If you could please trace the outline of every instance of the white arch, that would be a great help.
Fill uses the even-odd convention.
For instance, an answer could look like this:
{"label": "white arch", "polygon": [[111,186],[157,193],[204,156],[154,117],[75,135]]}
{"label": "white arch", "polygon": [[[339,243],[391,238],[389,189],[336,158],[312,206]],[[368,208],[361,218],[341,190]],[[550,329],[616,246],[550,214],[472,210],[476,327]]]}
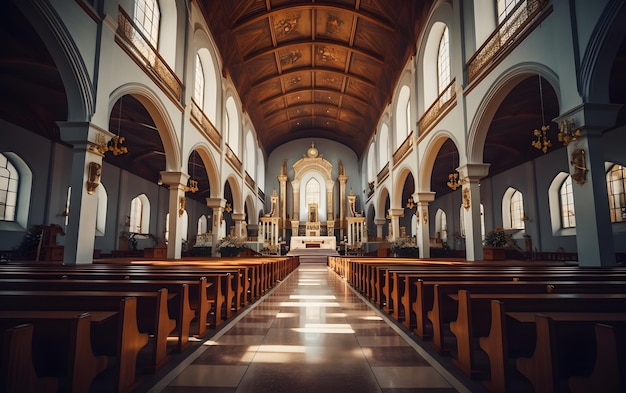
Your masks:
{"label": "white arch", "polygon": [[67,98],[67,121],[89,121],[95,110],[95,95],[94,88],[89,71],[83,60],[81,52],[51,4],[43,1],[14,1],[15,5],[31,23],[48,50],[56,65],[63,83]]}
{"label": "white arch", "polygon": [[166,166],[165,171],[178,171],[182,166],[180,143],[175,128],[167,111],[162,103],[154,92],[144,85],[133,83],[129,83],[118,87],[112,91],[109,97],[109,117],[114,105],[120,97],[128,94],[133,96],[142,104],[149,114],[154,122],[164,148],[166,160]]}
{"label": "white arch", "polygon": [[464,150],[459,148],[459,143],[454,135],[447,130],[439,130],[434,134],[434,137],[428,141],[423,154],[421,156],[421,160],[419,164],[418,178],[416,180],[416,192],[431,192],[431,184],[432,172],[438,153],[445,142],[450,138],[459,153],[459,167],[465,159],[464,155],[460,153]]}
{"label": "white arch", "polygon": [[483,163],[484,146],[489,127],[497,110],[501,103],[516,86],[527,77],[541,75],[542,78],[548,81],[556,93],[557,98],[560,97],[558,85],[558,76],[550,69],[542,64],[534,63],[521,63],[506,71],[489,87],[488,92],[483,98],[473,118],[468,131],[467,163]]}

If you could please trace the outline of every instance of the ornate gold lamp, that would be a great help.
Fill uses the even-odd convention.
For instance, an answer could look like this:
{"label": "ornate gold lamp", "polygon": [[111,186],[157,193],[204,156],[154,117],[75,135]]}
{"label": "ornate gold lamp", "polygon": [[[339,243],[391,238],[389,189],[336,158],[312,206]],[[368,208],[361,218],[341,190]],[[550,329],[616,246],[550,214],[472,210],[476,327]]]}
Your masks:
{"label": "ornate gold lamp", "polygon": [[455,151],[453,151],[453,161],[452,172],[448,175],[448,179],[447,186],[453,190],[455,190],[462,185],[461,181],[459,179],[459,174],[456,170],[455,163],[454,157],[455,159]]}
{"label": "ornate gold lamp", "polygon": [[98,146],[98,150],[101,154],[105,154],[107,152],[112,152],[115,156],[128,153],[128,147],[122,146],[126,137],[120,136],[121,124],[121,119],[123,100],[123,95],[120,100],[118,119],[118,124],[117,135],[115,135],[110,139],[106,145],[101,141],[97,141]]}
{"label": "ornate gold lamp", "polygon": [[542,125],[539,129],[535,129],[533,133],[536,139],[532,141],[531,145],[536,148],[543,151],[544,155],[547,151],[552,145],[550,140],[548,139],[547,134],[551,126],[545,124],[544,108],[541,75],[539,75],[539,86],[541,109]]}

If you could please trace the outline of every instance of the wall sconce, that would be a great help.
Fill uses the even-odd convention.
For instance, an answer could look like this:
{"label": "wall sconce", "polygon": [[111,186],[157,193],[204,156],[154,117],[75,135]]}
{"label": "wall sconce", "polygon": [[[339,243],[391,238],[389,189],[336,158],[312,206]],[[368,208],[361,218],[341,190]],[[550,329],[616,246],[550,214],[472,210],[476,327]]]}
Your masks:
{"label": "wall sconce", "polygon": [[184,196],[180,196],[182,197],[179,197],[179,209],[178,214],[179,212],[179,217],[182,216],[185,210],[186,203],[186,199]]}
{"label": "wall sconce", "polygon": [[93,195],[96,189],[100,183],[101,171],[102,166],[98,163],[94,162],[90,162],[88,166],[87,192],[89,195]]}
{"label": "wall sconce", "polygon": [[423,221],[424,225],[427,225],[428,223],[428,212],[426,208],[424,208],[422,212]]}
{"label": "wall sconce", "polygon": [[466,209],[464,210],[469,210],[470,206],[470,192],[469,188],[465,188],[464,190],[463,188],[463,207]]}
{"label": "wall sconce", "polygon": [[560,143],[561,141],[565,147],[571,142],[576,140],[581,137],[582,133],[579,129],[574,129],[576,128],[572,119],[566,119],[559,122],[559,128],[558,139]]}
{"label": "wall sconce", "polygon": [[574,168],[574,173],[571,175],[573,180],[580,185],[584,184],[586,181],[586,174],[587,170],[585,158],[585,153],[583,149],[578,149],[571,153],[571,159],[570,163]]}

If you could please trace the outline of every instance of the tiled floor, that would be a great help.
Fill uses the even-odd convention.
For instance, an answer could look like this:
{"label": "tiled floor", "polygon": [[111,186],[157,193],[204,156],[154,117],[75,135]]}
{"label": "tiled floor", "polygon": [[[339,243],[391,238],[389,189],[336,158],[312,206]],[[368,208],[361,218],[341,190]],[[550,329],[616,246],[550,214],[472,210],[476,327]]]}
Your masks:
{"label": "tiled floor", "polygon": [[301,264],[296,271],[255,305],[244,311],[227,326],[201,346],[155,385],[149,392],[264,393],[298,392],[327,393],[369,393],[429,392],[445,393],[469,390],[436,362],[398,327],[369,305],[340,278],[323,264]]}

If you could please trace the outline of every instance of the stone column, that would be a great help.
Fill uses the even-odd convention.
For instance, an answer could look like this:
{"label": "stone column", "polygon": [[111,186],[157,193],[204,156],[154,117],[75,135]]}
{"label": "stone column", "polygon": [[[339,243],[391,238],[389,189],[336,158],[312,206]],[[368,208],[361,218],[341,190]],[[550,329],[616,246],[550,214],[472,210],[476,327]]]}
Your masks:
{"label": "stone column", "polygon": [[390,235],[391,240],[396,240],[399,236],[399,217],[403,216],[404,214],[404,208],[396,208],[394,209],[389,209],[389,215],[391,218],[391,237]]}
{"label": "stone column", "polygon": [[338,178],[340,190],[339,201],[340,218],[339,219],[339,227],[340,231],[339,238],[343,240],[344,234],[345,221],[346,215],[345,211],[346,197],[346,184],[349,178],[347,175],[339,175]]}
{"label": "stone column", "polygon": [[567,145],[567,152],[572,183],[576,218],[576,234],[578,261],[581,266],[608,266],[616,264],[612,226],[608,201],[606,178],[605,161],[602,144],[602,132],[615,125],[621,105],[592,104],[586,103],[574,109],[554,120],[574,119],[574,123],[582,132],[582,136]]}
{"label": "stone column", "polygon": [[466,258],[468,261],[483,260],[483,255],[481,229],[480,196],[480,179],[484,178],[488,174],[489,168],[489,164],[467,164],[457,168],[460,174],[462,186],[462,204],[463,206],[461,219],[463,219],[465,224],[466,250]]}
{"label": "stone column", "polygon": [[386,221],[386,219],[382,218],[376,218],[378,219],[374,219],[374,224],[376,225],[377,235],[376,235],[378,239],[382,239],[384,242],[383,235],[383,226],[385,225]]}
{"label": "stone column", "polygon": [[93,262],[93,252],[95,240],[96,215],[97,207],[97,198],[95,191],[99,182],[104,154],[98,150],[98,146],[105,146],[114,134],[87,122],[58,122],[62,141],[73,144],[73,151],[71,177],[71,187],[69,224],[66,230],[64,250],[64,264],[88,264]]}
{"label": "stone column", "polygon": [[232,216],[233,220],[235,224],[235,235],[238,237],[243,237],[244,235],[243,230],[243,226],[245,222],[245,214],[243,213],[233,213]]}
{"label": "stone column", "polygon": [[[292,182],[293,197],[292,204],[293,206],[292,211],[293,213],[291,219],[293,221],[297,220],[300,221],[299,212],[299,206],[300,200],[299,193],[300,183],[298,182]],[[293,232],[293,227],[292,230]],[[296,230],[297,232],[297,227]]]}
{"label": "stone column", "polygon": [[221,223],[223,219],[222,214],[225,206],[226,200],[221,198],[206,198],[206,202],[207,206],[213,210],[212,217],[213,217],[212,224],[212,251],[211,249],[212,256],[217,256],[218,252],[217,249],[217,245],[219,241],[225,234],[220,233]]}
{"label": "stone column", "polygon": [[168,258],[180,259],[181,257],[183,232],[182,234],[182,217],[186,208],[186,203],[185,188],[190,175],[182,172],[172,172],[162,171],[160,173],[162,182],[169,187],[169,200],[168,204],[169,220],[167,254]]}
{"label": "stone column", "polygon": [[280,191],[279,204],[280,205],[279,209],[281,221],[282,229],[282,239],[286,239],[287,220],[286,217],[286,195],[287,191],[286,184],[288,177],[285,175],[279,175],[277,178],[279,182]]}
{"label": "stone column", "polygon": [[418,229],[419,227],[417,238],[417,245],[419,248],[419,256],[422,258],[430,258],[430,220],[428,207],[430,202],[434,201],[435,197],[435,192],[418,192],[413,195],[413,199],[417,201],[417,210],[419,213],[419,218],[417,223]]}

